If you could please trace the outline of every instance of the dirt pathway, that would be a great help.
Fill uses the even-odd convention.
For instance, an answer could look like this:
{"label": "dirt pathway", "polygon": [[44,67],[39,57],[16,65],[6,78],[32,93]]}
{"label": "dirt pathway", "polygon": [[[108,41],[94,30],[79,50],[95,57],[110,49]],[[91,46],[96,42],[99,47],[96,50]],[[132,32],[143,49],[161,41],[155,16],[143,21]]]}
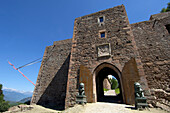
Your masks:
{"label": "dirt pathway", "polygon": [[127,105],[123,104],[107,103],[98,102],[96,103],[89,103],[83,106],[81,105],[77,105],[74,107],[68,109],[64,111],[59,111],[53,110],[46,108],[43,107],[38,105],[33,105],[34,108],[31,110],[23,112],[16,112],[19,113],[167,113],[167,112],[162,110],[153,108],[149,110],[137,111],[139,110],[134,110],[134,106]]}
{"label": "dirt pathway", "polygon": [[70,108],[62,112],[63,113],[166,113],[168,112],[158,109],[152,109],[140,111],[134,109],[134,106],[127,105],[123,104],[107,103],[98,102],[96,103],[88,104],[84,106],[82,106],[78,105],[72,108]]}
{"label": "dirt pathway", "polygon": [[104,95],[107,96],[116,96],[115,90],[109,90],[105,92]]}

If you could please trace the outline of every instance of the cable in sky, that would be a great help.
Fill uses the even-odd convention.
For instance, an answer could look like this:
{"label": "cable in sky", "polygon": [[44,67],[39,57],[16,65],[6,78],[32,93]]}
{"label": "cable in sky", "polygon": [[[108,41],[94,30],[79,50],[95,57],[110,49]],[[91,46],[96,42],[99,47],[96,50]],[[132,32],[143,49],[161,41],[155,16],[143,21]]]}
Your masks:
{"label": "cable in sky", "polygon": [[[42,59],[42,58],[39,58],[22,66],[18,67],[17,69],[19,69],[28,66],[28,65],[32,65],[33,64],[41,62],[42,60],[41,61],[37,61],[38,60]],[[37,62],[36,62],[37,61]]]}
{"label": "cable in sky", "polygon": [[19,71],[25,78],[35,86],[35,84],[24,75],[18,68],[14,68],[16,67],[8,61],[8,63],[12,66],[13,66],[14,69]]}

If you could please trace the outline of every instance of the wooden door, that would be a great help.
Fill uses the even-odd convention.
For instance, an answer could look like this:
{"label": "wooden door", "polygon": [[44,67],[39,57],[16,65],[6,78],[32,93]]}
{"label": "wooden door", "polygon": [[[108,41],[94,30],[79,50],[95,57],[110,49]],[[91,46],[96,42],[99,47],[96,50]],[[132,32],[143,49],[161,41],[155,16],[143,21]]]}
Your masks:
{"label": "wooden door", "polygon": [[86,100],[87,98],[87,102],[93,102],[93,77],[89,69],[86,67],[82,65],[80,67],[80,72],[79,83],[82,83],[80,82],[84,83],[85,87],[85,95],[87,96]]}
{"label": "wooden door", "polygon": [[122,92],[124,92],[125,102],[127,104],[133,104],[135,103],[134,88],[134,83],[138,81],[139,81],[139,76],[137,66],[135,59],[136,58],[132,58],[126,63],[125,64],[125,65],[122,71],[122,82],[124,91]]}

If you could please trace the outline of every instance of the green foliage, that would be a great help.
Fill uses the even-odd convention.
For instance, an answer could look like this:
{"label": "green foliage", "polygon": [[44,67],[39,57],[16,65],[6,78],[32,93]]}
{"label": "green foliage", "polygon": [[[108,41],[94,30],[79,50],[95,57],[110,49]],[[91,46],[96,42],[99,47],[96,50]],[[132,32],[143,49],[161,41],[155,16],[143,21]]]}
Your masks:
{"label": "green foliage", "polygon": [[114,79],[114,77],[111,81],[111,89],[116,89],[118,86],[119,85],[117,79]]}
{"label": "green foliage", "polygon": [[2,84],[0,84],[0,102],[4,100],[3,99],[4,96],[2,92]]}
{"label": "green foliage", "polygon": [[3,99],[4,97],[2,89],[2,84],[0,84],[0,112],[2,112],[7,111],[10,106],[9,107],[9,102],[7,102]]}
{"label": "green foliage", "polygon": [[[2,94],[0,94],[0,102],[4,100],[3,97],[4,99],[4,95]],[[2,90],[1,89],[1,91],[2,91]]]}
{"label": "green foliage", "polygon": [[9,107],[10,107],[8,102],[4,101],[1,101],[0,104],[0,112],[2,112],[7,111]]}
{"label": "green foliage", "polygon": [[119,94],[120,93],[120,89],[118,88],[116,88],[115,91],[116,94]]}
{"label": "green foliage", "polygon": [[110,89],[107,89],[103,88],[104,91],[108,91]]}
{"label": "green foliage", "polygon": [[0,92],[2,89],[2,84],[0,84]]}
{"label": "green foliage", "polygon": [[163,12],[167,12],[170,11],[170,2],[166,5],[168,5],[167,8],[162,8],[161,13]]}

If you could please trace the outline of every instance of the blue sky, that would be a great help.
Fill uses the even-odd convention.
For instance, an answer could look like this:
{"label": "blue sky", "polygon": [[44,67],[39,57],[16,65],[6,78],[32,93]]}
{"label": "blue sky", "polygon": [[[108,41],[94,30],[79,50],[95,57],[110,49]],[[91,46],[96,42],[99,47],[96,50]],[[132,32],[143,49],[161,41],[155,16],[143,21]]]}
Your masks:
{"label": "blue sky", "polygon": [[[38,58],[43,57],[44,51],[46,46],[52,45],[54,41],[62,40],[67,39],[72,37],[73,31],[74,19],[81,16],[89,14],[119,5],[124,4],[125,6],[130,23],[134,23],[147,20],[149,19],[150,15],[159,13],[163,7],[167,7],[167,4],[170,0],[81,0],[21,0],[0,0],[0,62],[0,83],[2,83],[4,87],[27,91],[33,91],[34,87],[31,83],[26,80],[22,75],[11,67],[7,62],[8,59],[11,62],[17,67],[21,66]],[[30,79],[35,83],[37,78],[40,66],[40,63],[29,66],[19,69]]]}

